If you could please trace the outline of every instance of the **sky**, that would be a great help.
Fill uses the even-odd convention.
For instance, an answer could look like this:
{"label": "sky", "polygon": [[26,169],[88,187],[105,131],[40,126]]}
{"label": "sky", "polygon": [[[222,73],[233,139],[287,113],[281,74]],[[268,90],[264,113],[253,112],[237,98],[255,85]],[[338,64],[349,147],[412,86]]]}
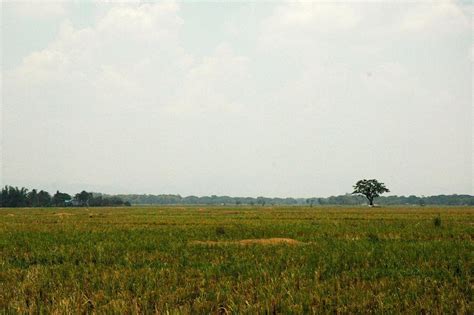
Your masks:
{"label": "sky", "polygon": [[58,2],[2,2],[1,23],[1,184],[74,193],[81,190],[109,193],[141,193],[158,194],[304,197],[337,195],[352,192],[353,183],[362,178],[375,178],[384,182],[394,195],[473,194],[473,116],[472,105],[474,48],[473,25],[473,7],[470,1],[433,1],[245,2],[241,1],[133,2],[80,1]]}

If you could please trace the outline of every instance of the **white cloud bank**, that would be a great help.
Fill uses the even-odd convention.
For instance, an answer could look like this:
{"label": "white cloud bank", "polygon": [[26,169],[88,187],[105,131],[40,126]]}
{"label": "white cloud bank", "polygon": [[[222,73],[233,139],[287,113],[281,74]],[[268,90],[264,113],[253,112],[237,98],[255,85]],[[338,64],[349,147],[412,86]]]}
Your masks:
{"label": "white cloud bank", "polygon": [[[185,194],[280,195],[300,196],[338,194],[348,191],[355,180],[364,177],[381,178],[398,194],[472,193],[471,64],[472,28],[461,8],[453,2],[396,4],[390,3],[283,3],[274,5],[251,35],[256,46],[244,55],[234,29],[207,56],[200,56],[187,48],[183,33],[191,28],[177,2],[161,2],[154,4],[101,4],[105,10],[91,26],[76,27],[64,16],[57,37],[42,50],[32,51],[19,66],[3,74],[3,183],[51,188],[78,187],[114,192],[180,193]],[[213,36],[196,32],[196,36]]]}

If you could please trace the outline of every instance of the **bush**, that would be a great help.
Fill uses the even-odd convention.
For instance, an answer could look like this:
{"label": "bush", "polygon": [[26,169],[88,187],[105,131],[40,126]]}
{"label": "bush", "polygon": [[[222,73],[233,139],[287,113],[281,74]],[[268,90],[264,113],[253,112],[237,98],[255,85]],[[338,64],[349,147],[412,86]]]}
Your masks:
{"label": "bush", "polygon": [[369,240],[369,241],[374,242],[376,242],[380,240],[377,234],[373,233],[369,233],[367,236]]}
{"label": "bush", "polygon": [[216,235],[221,236],[221,235],[225,235],[226,233],[224,228],[222,227],[217,227],[216,230]]}
{"label": "bush", "polygon": [[442,221],[440,215],[439,215],[433,219],[434,226],[437,227],[441,227],[442,223]]}

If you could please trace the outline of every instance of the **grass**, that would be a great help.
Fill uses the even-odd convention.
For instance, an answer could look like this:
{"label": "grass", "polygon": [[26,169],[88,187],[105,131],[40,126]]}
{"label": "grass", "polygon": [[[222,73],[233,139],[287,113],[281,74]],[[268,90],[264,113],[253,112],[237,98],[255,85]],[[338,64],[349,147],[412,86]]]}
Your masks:
{"label": "grass", "polygon": [[[473,313],[474,207],[437,208],[395,207],[391,208],[295,207],[134,207],[128,208],[0,209],[0,310],[14,313],[198,313],[389,313]],[[442,218],[442,225],[434,224],[433,217]],[[295,240],[274,243],[270,238]]]}

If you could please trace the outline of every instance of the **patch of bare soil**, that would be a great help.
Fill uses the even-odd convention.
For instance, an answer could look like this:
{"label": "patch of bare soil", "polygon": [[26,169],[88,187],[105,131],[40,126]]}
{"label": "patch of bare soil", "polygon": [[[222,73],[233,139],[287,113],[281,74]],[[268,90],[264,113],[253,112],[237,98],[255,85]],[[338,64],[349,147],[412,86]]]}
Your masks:
{"label": "patch of bare soil", "polygon": [[295,245],[304,244],[304,243],[293,239],[287,238],[269,238],[267,239],[249,239],[230,241],[191,241],[190,244],[195,245],[244,245],[242,246],[249,245],[284,245],[282,244],[291,245]]}

